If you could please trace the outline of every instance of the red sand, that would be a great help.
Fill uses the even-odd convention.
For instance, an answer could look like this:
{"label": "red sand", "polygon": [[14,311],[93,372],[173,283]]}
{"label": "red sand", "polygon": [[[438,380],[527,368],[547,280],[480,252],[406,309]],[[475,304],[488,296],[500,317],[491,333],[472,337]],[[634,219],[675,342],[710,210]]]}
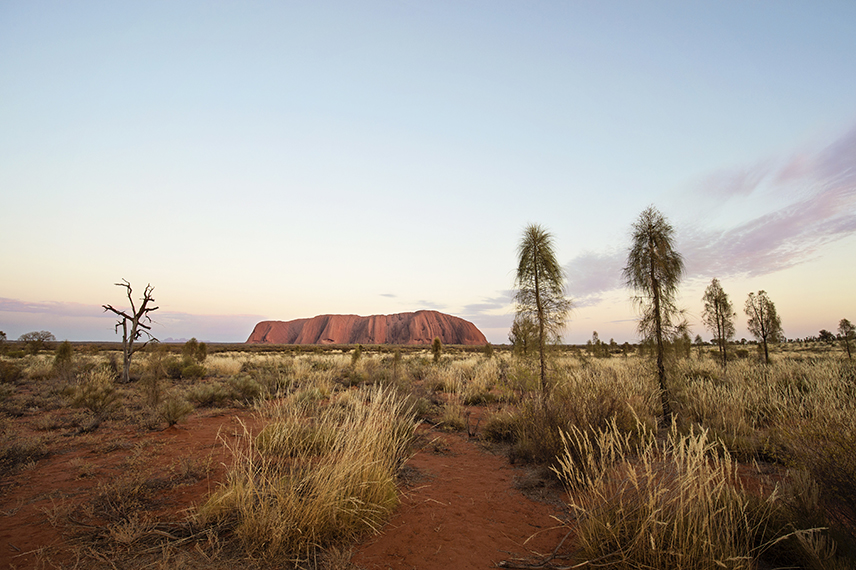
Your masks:
{"label": "red sand", "polygon": [[[424,446],[406,463],[401,505],[379,535],[367,537],[363,543],[354,546],[353,564],[366,570],[411,569],[490,568],[501,560],[550,552],[567,532],[550,516],[559,514],[554,506],[526,498],[513,485],[515,475],[524,476],[524,471],[510,466],[504,457],[492,454],[464,435],[442,433],[425,426],[421,428]],[[58,563],[75,564],[60,528],[50,525],[49,517],[63,504],[85,504],[101,484],[121,475],[128,459],[137,452],[141,467],[169,477],[183,457],[202,463],[210,459],[211,469],[207,477],[165,491],[158,498],[157,515],[166,521],[182,521],[186,508],[200,504],[222,478],[229,458],[217,437],[218,433],[230,436],[242,432],[234,411],[214,416],[195,415],[179,427],[157,432],[146,432],[105,424],[92,434],[69,437],[58,436],[51,446],[54,454],[0,481],[0,569],[49,567]],[[81,478],[81,463],[89,465],[92,473]],[[241,412],[245,421],[252,421],[250,412]],[[17,422],[22,429],[28,421],[21,417]]]}
{"label": "red sand", "polygon": [[[449,570],[453,568],[490,568],[502,560],[551,553],[568,530],[550,515],[560,515],[554,507],[528,499],[512,486],[515,475],[523,472],[509,465],[505,458],[490,454],[473,441],[466,441],[465,436],[426,431],[430,443],[406,464],[418,472],[408,487],[403,489],[402,504],[380,535],[357,547],[352,562],[367,570],[383,570],[392,569]],[[432,452],[437,447],[441,452]]]}

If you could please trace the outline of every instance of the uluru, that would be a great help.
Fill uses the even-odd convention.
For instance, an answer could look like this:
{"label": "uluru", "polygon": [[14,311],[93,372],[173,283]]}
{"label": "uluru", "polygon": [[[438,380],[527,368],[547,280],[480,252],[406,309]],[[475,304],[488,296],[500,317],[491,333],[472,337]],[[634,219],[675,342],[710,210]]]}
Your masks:
{"label": "uluru", "polygon": [[246,343],[291,344],[377,344],[428,345],[437,337],[443,344],[458,345],[483,345],[487,343],[486,337],[474,324],[458,317],[431,310],[422,310],[414,312],[370,316],[344,315],[325,315],[288,321],[262,321],[256,325]]}

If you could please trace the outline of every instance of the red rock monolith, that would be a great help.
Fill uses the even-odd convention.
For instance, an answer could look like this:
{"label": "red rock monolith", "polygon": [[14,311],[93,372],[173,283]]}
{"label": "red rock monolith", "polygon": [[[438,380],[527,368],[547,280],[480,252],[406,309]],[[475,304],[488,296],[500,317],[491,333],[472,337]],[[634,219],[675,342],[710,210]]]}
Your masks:
{"label": "red rock monolith", "polygon": [[486,338],[474,324],[458,317],[431,310],[422,310],[417,312],[362,317],[355,315],[325,315],[289,321],[262,321],[256,325],[246,343],[295,344],[390,344],[413,345],[431,344],[438,337],[443,344],[460,345],[483,345],[487,343]]}

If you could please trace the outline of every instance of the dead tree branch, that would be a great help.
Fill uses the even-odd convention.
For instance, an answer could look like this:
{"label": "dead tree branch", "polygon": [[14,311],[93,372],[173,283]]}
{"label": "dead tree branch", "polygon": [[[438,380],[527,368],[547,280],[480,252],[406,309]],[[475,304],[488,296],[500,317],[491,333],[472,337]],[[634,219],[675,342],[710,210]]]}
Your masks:
{"label": "dead tree branch", "polygon": [[[102,306],[105,312],[111,312],[120,317],[113,329],[117,334],[121,326],[123,337],[123,366],[122,381],[127,383],[130,379],[130,370],[131,358],[136,351],[144,347],[151,341],[157,341],[150,331],[152,320],[149,314],[159,308],[148,306],[155,301],[152,295],[154,287],[149,284],[145,288],[143,297],[141,299],[142,303],[137,309],[133,300],[131,283],[122,278],[122,282],[114,284],[125,288],[130,305],[130,314],[124,310],[119,310],[108,304]],[[135,346],[135,342],[141,339],[144,335],[149,338],[140,345]]]}

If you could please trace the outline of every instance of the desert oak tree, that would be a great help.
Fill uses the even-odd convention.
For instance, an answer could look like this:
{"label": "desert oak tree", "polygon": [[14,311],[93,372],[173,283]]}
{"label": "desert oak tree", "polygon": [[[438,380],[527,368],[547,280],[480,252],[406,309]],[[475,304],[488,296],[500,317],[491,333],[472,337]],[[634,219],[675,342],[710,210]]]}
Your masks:
{"label": "desert oak tree", "polygon": [[538,328],[531,318],[525,315],[517,315],[514,320],[510,331],[508,337],[513,347],[514,352],[525,357],[529,355],[529,351],[537,344],[537,336]]}
{"label": "desert oak tree", "polygon": [[552,235],[538,224],[530,224],[525,229],[518,247],[518,264],[515,280],[517,311],[517,319],[529,319],[537,326],[536,336],[540,363],[540,379],[542,391],[548,391],[549,387],[547,383],[545,353],[547,343],[559,341],[561,331],[565,324],[572,303],[565,297],[564,284],[564,273],[555,256]]}
{"label": "desert oak tree", "polygon": [[628,253],[627,264],[623,269],[623,277],[625,284],[636,292],[634,300],[640,312],[638,331],[643,338],[653,340],[656,347],[657,370],[660,387],[664,423],[670,422],[672,415],[669,393],[667,389],[664,360],[665,342],[672,332],[674,318],[681,313],[676,306],[676,297],[680,280],[684,270],[683,257],[674,248],[673,228],[658,210],[649,205],[633,225],[632,244]]}
{"label": "desert oak tree", "polygon": [[736,314],[728,297],[722,288],[718,279],[714,278],[706,289],[703,296],[704,308],[702,314],[702,321],[704,325],[714,336],[718,346],[723,369],[727,364],[727,346],[730,339],[734,337],[735,331],[735,320]]}
{"label": "desert oak tree", "polygon": [[747,327],[749,331],[763,346],[765,359],[765,363],[770,364],[768,344],[778,342],[783,338],[783,333],[780,318],[777,314],[775,306],[763,289],[756,294],[750,292],[744,307],[745,312],[748,318]]}
{"label": "desert oak tree", "polygon": [[[123,333],[123,366],[122,381],[127,383],[130,378],[130,365],[133,354],[138,350],[145,347],[150,340],[158,341],[151,333],[151,318],[149,314],[159,308],[148,306],[155,301],[152,294],[154,288],[148,283],[146,287],[139,308],[136,308],[132,295],[132,288],[129,282],[123,279],[121,283],[114,284],[125,288],[130,305],[130,312],[117,310],[111,305],[102,305],[105,312],[110,311],[120,317],[114,328],[116,333],[121,326]],[[135,347],[134,343],[144,335],[149,339]]]}
{"label": "desert oak tree", "polygon": [[847,318],[840,320],[838,327],[838,332],[845,347],[849,359],[852,359],[850,343],[856,339],[856,329],[852,323]]}
{"label": "desert oak tree", "polygon": [[56,338],[51,332],[42,330],[44,331],[34,331],[22,334],[18,339],[19,342],[24,342],[27,349],[31,354],[36,354],[41,350],[46,350],[48,342],[55,342]]}

